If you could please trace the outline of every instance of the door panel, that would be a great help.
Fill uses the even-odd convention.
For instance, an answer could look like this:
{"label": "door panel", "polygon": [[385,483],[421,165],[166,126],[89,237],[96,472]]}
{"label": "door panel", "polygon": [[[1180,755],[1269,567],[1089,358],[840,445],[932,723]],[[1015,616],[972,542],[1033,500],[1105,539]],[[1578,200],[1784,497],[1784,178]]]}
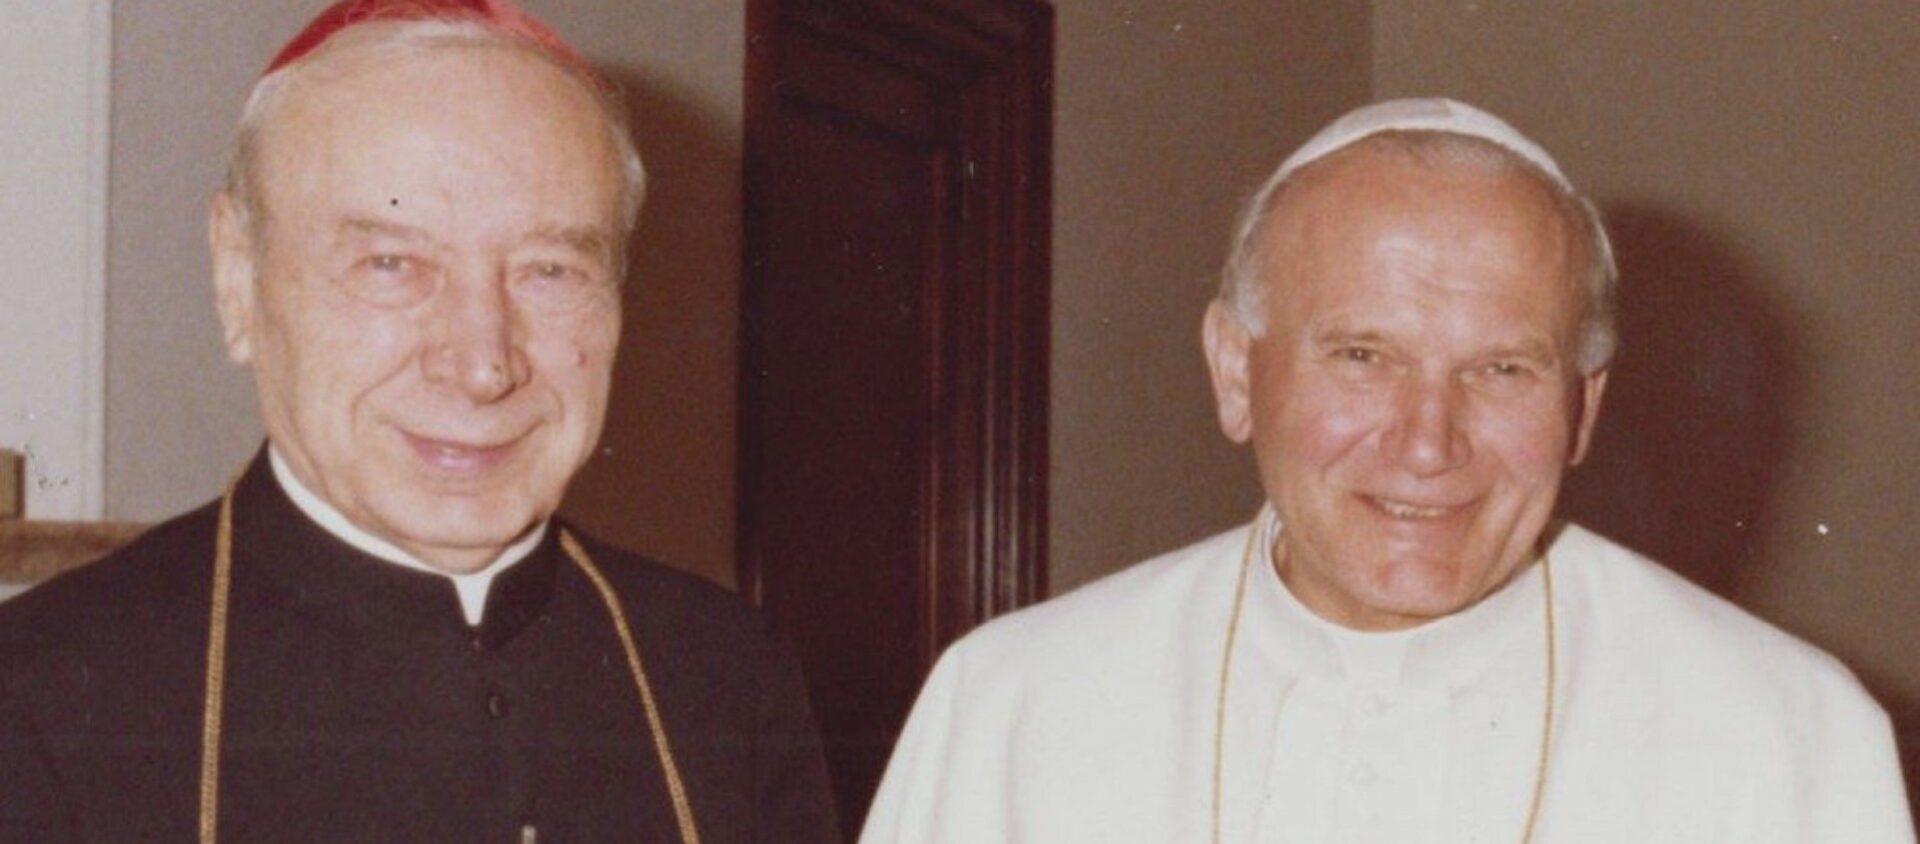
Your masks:
{"label": "door panel", "polygon": [[757,0],[749,5],[746,275],[742,299],[740,583],[801,652],[824,733],[843,818],[851,828],[860,820],[918,685],[944,645],[987,618],[1036,599],[1044,588],[1047,287],[1047,181],[1051,8],[1028,0],[905,3]]}

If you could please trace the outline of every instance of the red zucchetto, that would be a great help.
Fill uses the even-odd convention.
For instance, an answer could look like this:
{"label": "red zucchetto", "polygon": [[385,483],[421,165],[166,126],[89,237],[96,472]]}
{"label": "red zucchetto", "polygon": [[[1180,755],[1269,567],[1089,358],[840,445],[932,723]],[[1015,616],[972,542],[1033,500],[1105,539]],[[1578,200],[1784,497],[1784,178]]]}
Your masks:
{"label": "red zucchetto", "polygon": [[594,75],[590,66],[548,26],[506,0],[341,0],[323,11],[286,44],[268,65],[264,74],[269,74],[306,56],[339,32],[358,24],[375,21],[399,21],[429,19],[474,20],[530,43],[554,57]]}

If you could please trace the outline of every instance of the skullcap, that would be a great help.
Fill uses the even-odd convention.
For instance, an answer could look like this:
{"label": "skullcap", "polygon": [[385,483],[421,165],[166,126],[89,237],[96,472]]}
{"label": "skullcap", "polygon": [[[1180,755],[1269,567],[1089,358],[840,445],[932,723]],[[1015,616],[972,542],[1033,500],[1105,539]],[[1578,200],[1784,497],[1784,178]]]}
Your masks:
{"label": "skullcap", "polygon": [[1474,137],[1499,145],[1535,165],[1565,190],[1573,192],[1571,184],[1547,152],[1501,119],[1485,111],[1454,100],[1442,98],[1390,100],[1358,108],[1339,118],[1311,138],[1283,162],[1267,184],[1276,185],[1301,168],[1370,136],[1386,131],[1431,131]]}
{"label": "skullcap", "polygon": [[265,74],[269,74],[310,54],[335,35],[358,24],[377,21],[449,20],[474,21],[530,44],[551,57],[594,75],[590,66],[548,26],[506,0],[341,0],[323,11],[287,43],[266,68]]}

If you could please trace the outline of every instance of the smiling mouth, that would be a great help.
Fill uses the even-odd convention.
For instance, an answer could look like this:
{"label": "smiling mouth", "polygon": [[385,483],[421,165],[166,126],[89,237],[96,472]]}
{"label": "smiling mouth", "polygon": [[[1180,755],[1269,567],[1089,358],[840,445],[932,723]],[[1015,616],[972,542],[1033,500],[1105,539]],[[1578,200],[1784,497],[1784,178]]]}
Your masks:
{"label": "smiling mouth", "polygon": [[1393,518],[1408,520],[1429,520],[1438,519],[1456,511],[1457,507],[1425,506],[1368,495],[1368,500],[1380,510]]}
{"label": "smiling mouth", "polygon": [[472,444],[434,438],[403,432],[404,439],[414,454],[430,468],[449,475],[470,476],[487,472],[505,462],[511,455],[520,438],[516,438],[494,444]]}

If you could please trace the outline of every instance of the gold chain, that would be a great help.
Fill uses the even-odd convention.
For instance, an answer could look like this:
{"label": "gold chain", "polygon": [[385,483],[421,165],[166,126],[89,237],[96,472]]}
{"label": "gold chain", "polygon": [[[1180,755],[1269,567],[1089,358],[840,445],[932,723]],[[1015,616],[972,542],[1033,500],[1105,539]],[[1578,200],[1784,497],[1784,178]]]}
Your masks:
{"label": "gold chain", "polygon": [[[203,844],[216,844],[220,745],[232,560],[232,489],[231,485],[221,500],[211,593],[203,717],[201,770],[199,794],[199,841]],[[572,561],[592,583],[607,608],[618,633],[665,778],[683,844],[697,844],[700,840],[688,797],[671,750],[664,725],[633,636],[615,591],[571,534],[562,529],[559,542]]]}
{"label": "gold chain", "polygon": [[1260,532],[1257,522],[1250,530],[1239,568],[1222,657],[1216,704],[1212,775],[1211,841],[1215,844],[1220,842],[1221,811],[1223,790],[1223,768],[1226,710],[1232,657],[1248,582],[1253,549]]}
{"label": "gold chain", "polygon": [[233,491],[231,485],[222,498],[216,541],[215,562],[212,578],[202,739],[201,773],[199,787],[199,841],[203,844],[214,844],[216,840],[221,726],[224,697],[225,651],[231,572],[232,504]]}
{"label": "gold chain", "polygon": [[[1260,531],[1257,521],[1251,528],[1240,563],[1223,649],[1216,703],[1212,775],[1211,842],[1220,844],[1223,795],[1223,766],[1227,701],[1232,660],[1255,547]],[[1557,642],[1551,567],[1547,555],[1543,551],[1541,561],[1544,598],[1545,656],[1546,675],[1541,736],[1533,786],[1520,844],[1528,844],[1532,841],[1545,790],[1556,701],[1554,683],[1557,673]]]}
{"label": "gold chain", "polygon": [[617,596],[613,589],[570,533],[562,530],[560,537],[562,546],[572,560],[593,583],[606,605],[619,634],[631,674],[639,694],[658,757],[666,779],[682,841],[686,844],[698,844],[699,838],[689,800],[668,742],[668,738],[638,650]]}
{"label": "gold chain", "polygon": [[1546,676],[1541,737],[1535,775],[1535,782],[1521,844],[1528,844],[1532,841],[1540,807],[1543,801],[1552,741],[1552,729],[1556,704],[1555,679],[1557,675],[1557,645],[1552,573],[1549,557],[1543,549],[1541,563],[1544,597],[1544,618],[1546,642],[1545,657]]}

